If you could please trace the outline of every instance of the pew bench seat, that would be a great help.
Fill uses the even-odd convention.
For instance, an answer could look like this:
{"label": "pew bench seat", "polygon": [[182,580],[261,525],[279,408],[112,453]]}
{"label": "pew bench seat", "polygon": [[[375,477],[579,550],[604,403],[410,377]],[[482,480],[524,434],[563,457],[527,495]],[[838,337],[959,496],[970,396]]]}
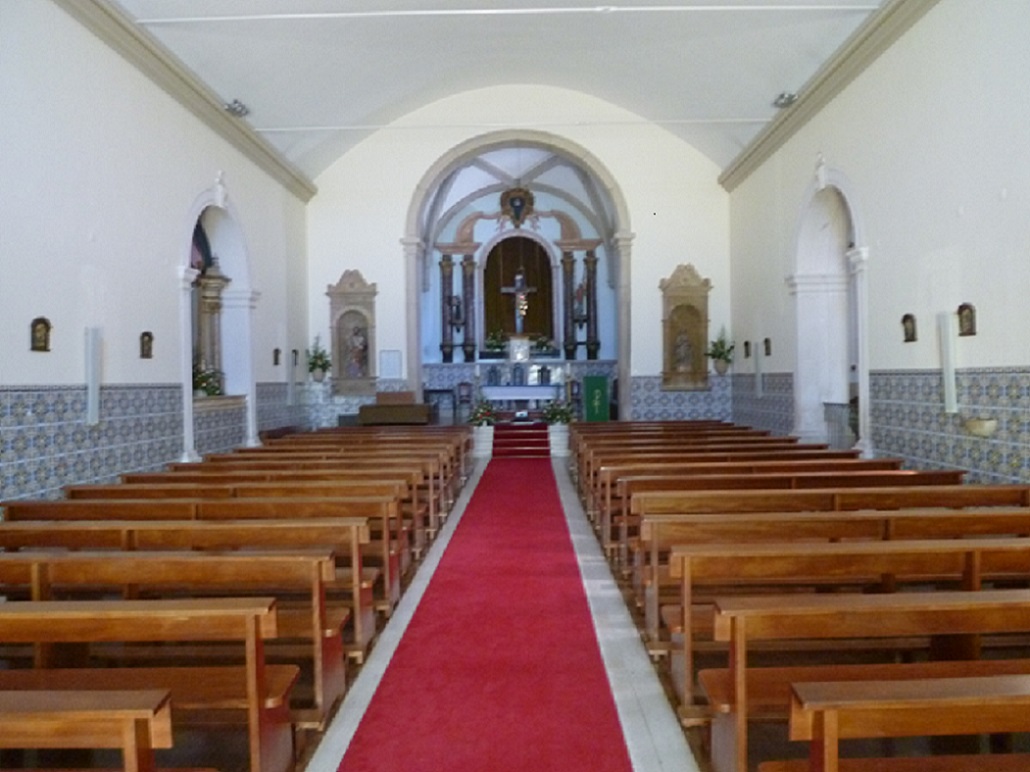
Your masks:
{"label": "pew bench seat", "polygon": [[[855,682],[839,681],[799,683],[791,689],[790,736],[792,740],[806,740],[811,743],[809,759],[804,766],[794,766],[816,772],[836,772],[840,771],[839,743],[841,739],[957,735],[1020,732],[1030,729],[1030,674]],[[1027,767],[1030,755],[992,755],[979,755],[922,757],[923,767],[958,772],[962,770],[999,769],[994,760],[1022,759],[1023,767],[1001,767],[1011,769]],[[880,758],[866,758],[851,767],[858,769],[880,770],[884,768]]]}
{"label": "pew bench seat", "polygon": [[61,689],[34,691],[0,691],[0,749],[116,749],[121,752],[123,771],[128,772],[153,772],[155,768],[154,749],[172,748],[172,729],[170,695],[168,691],[159,689],[106,691]]}

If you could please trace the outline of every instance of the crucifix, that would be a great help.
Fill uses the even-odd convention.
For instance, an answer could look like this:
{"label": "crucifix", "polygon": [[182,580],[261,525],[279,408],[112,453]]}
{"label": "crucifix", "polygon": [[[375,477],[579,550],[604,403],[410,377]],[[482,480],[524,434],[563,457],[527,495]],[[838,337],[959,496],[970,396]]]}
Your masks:
{"label": "crucifix", "polygon": [[537,291],[535,287],[527,287],[524,273],[521,268],[516,273],[514,277],[513,285],[508,287],[502,287],[500,291],[504,294],[514,295],[515,304],[515,330],[516,334],[522,334],[524,331],[524,319],[528,311],[529,304],[528,295]]}

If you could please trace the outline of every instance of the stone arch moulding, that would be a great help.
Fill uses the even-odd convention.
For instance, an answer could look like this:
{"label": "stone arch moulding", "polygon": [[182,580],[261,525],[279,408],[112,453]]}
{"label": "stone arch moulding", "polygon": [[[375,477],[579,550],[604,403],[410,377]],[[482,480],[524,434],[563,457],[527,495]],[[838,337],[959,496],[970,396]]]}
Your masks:
{"label": "stone arch moulding", "polygon": [[226,380],[232,392],[245,397],[246,413],[245,444],[250,447],[260,445],[257,429],[257,406],[252,357],[252,314],[259,295],[251,292],[251,276],[249,252],[240,224],[241,220],[227,188],[223,172],[217,171],[213,185],[200,193],[189,207],[182,230],[180,259],[176,278],[180,309],[180,381],[182,385],[183,443],[182,461],[199,461],[193,429],[192,368],[192,310],[191,289],[199,271],[191,267],[193,230],[208,208],[218,209],[218,236],[209,233],[212,249],[218,255],[222,271],[233,280],[235,296],[247,298],[247,302],[233,303],[223,314],[223,335],[243,345],[234,345],[232,357],[222,363],[226,370]]}
{"label": "stone arch moulding", "polygon": [[867,263],[869,259],[865,221],[854,185],[843,172],[828,165],[819,153],[813,176],[801,199],[794,235],[794,273],[786,279],[795,301],[796,319],[796,359],[794,377],[794,434],[805,440],[825,439],[825,435],[814,432],[810,421],[803,418],[817,408],[812,401],[819,398],[809,383],[806,387],[803,358],[809,327],[801,321],[806,305],[823,293],[837,291],[836,282],[828,281],[826,276],[812,271],[806,260],[805,230],[808,216],[814,211],[817,199],[823,191],[830,190],[836,193],[849,220],[850,238],[840,257],[844,264],[842,273],[850,288],[854,304],[851,315],[846,321],[854,343],[852,387],[853,397],[857,397],[859,438],[854,446],[867,458],[873,455],[870,402]]}
{"label": "stone arch moulding", "polygon": [[425,173],[413,192],[406,219],[405,232],[401,240],[405,266],[407,320],[406,325],[407,377],[410,389],[422,382],[422,362],[418,328],[421,310],[421,296],[419,278],[423,273],[423,262],[431,252],[420,218],[428,199],[455,166],[470,156],[515,143],[532,144],[552,150],[576,161],[595,176],[612,202],[614,217],[612,232],[605,240],[616,269],[611,273],[617,277],[616,296],[619,397],[619,416],[631,420],[631,401],[630,375],[631,349],[630,320],[632,235],[628,205],[617,182],[604,164],[589,151],[578,144],[556,134],[534,130],[511,129],[493,132],[473,137],[443,153]]}
{"label": "stone arch moulding", "polygon": [[358,395],[373,395],[376,390],[375,360],[376,334],[375,297],[377,293],[377,284],[367,282],[358,270],[345,270],[336,284],[328,286],[326,293],[330,300],[330,325],[332,361],[333,365],[332,378],[333,392],[337,394]]}

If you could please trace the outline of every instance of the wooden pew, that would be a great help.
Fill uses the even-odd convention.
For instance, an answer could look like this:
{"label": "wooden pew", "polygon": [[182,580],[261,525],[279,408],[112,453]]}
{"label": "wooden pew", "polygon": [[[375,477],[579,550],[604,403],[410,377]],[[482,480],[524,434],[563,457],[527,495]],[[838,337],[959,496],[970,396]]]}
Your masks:
{"label": "wooden pew", "polygon": [[0,691],[0,749],[116,749],[121,752],[122,768],[125,772],[156,772],[154,749],[172,747],[172,727],[169,690],[152,689],[124,691],[63,690],[45,691]]}
{"label": "wooden pew", "polygon": [[672,460],[640,462],[636,461],[603,464],[597,471],[595,488],[589,493],[588,515],[596,521],[598,513],[611,510],[618,481],[625,477],[648,475],[674,475],[687,476],[733,474],[743,474],[864,470],[870,471],[900,469],[903,461],[899,458],[886,458],[870,459],[848,457],[844,458],[787,459],[777,460],[706,462],[684,462]]}
{"label": "wooden pew", "polygon": [[50,552],[37,549],[23,552],[0,553],[0,578],[11,592],[11,579],[21,572],[20,583],[31,600],[76,599],[102,596],[113,591],[127,598],[222,596],[263,594],[278,599],[279,640],[268,646],[273,652],[282,642],[291,641],[289,661],[305,660],[312,680],[306,686],[311,693],[292,711],[295,726],[323,730],[331,709],[342,700],[347,686],[342,631],[350,610],[340,606],[327,606],[325,586],[335,580],[336,569],[334,553],[326,550],[299,552],[149,552],[119,551],[87,552]]}
{"label": "wooden pew", "polygon": [[826,450],[828,446],[820,444],[799,444],[795,438],[741,436],[729,438],[704,438],[692,440],[673,438],[626,444],[618,442],[586,445],[575,460],[578,470],[581,497],[595,482],[597,469],[610,457],[625,458],[630,455],[640,458],[655,456],[671,458],[689,456],[716,454],[726,454],[733,456],[741,453]]}
{"label": "wooden pew", "polygon": [[940,585],[968,590],[981,590],[984,581],[1015,579],[1025,581],[1030,578],[1030,538],[993,538],[802,543],[788,542],[738,544],[674,545],[669,560],[669,576],[680,583],[680,624],[683,636],[682,670],[677,681],[677,693],[684,702],[692,702],[694,673],[695,619],[698,600],[710,603],[710,597],[697,597],[706,589],[744,594],[771,590],[812,589],[890,592],[905,584]]}
{"label": "wooden pew", "polygon": [[319,518],[288,520],[234,520],[212,521],[178,520],[156,521],[119,520],[73,521],[0,521],[0,548],[9,551],[25,549],[58,548],[73,550],[211,550],[292,549],[328,548],[338,556],[349,555],[344,566],[337,566],[334,578],[327,583],[333,605],[344,604],[349,613],[349,626],[344,640],[349,657],[360,663],[364,661],[376,632],[372,592],[378,573],[378,569],[363,567],[361,546],[369,541],[368,518]]}
{"label": "wooden pew", "polygon": [[864,510],[845,512],[766,512],[725,515],[719,514],[655,515],[642,517],[639,538],[632,543],[634,575],[632,584],[637,605],[645,611],[645,631],[652,646],[664,638],[659,632],[659,605],[668,602],[680,605],[680,586],[669,574],[669,555],[675,545],[740,544],[771,542],[847,542],[859,540],[926,539],[946,539],[991,536],[1030,536],[1030,508],[970,508],[961,510],[928,509]]}
{"label": "wooden pew", "polygon": [[614,511],[605,511],[600,525],[603,545],[607,551],[615,553],[620,565],[625,566],[629,548],[629,538],[639,527],[639,518],[630,513],[630,503],[633,497],[646,492],[674,492],[696,490],[724,490],[738,492],[746,489],[767,490],[785,489],[791,490],[858,488],[882,488],[900,486],[936,486],[961,484],[965,470],[858,470],[844,471],[796,471],[747,473],[731,475],[702,475],[696,476],[662,475],[627,476],[618,481],[617,496],[619,503]]}
{"label": "wooden pew", "polygon": [[1005,754],[892,758],[839,758],[840,739],[956,735],[1029,731],[1030,724],[1030,675],[1021,674],[927,680],[850,682],[817,682],[796,684],[792,687],[790,727],[791,740],[810,740],[810,760],[762,763],[758,772],[907,772],[911,770],[932,768],[933,772],[980,772],[985,769],[1004,772],[1030,769],[1030,754]]}
{"label": "wooden pew", "polygon": [[[264,642],[278,635],[275,599],[257,597],[135,601],[11,601],[0,604],[0,641],[35,645],[41,650],[37,669],[0,670],[0,691],[166,689],[171,692],[173,717],[177,726],[187,723],[193,715],[240,711],[246,715],[251,772],[289,772],[294,764],[294,737],[288,709],[289,694],[298,675],[297,666],[265,664]],[[64,647],[107,642],[168,642],[235,641],[245,646],[246,662],[241,666],[126,668],[63,667]]]}
{"label": "wooden pew", "polygon": [[344,446],[310,450],[302,448],[289,449],[267,448],[239,449],[231,453],[207,455],[203,462],[213,464],[251,462],[282,462],[310,464],[316,462],[345,467],[377,465],[384,469],[390,463],[406,463],[417,462],[423,464],[434,482],[440,499],[441,512],[448,510],[456,495],[460,480],[459,463],[453,448],[433,446],[425,447],[409,447],[405,445],[391,447],[375,444],[366,446]]}
{"label": "wooden pew", "polygon": [[[290,469],[259,468],[255,469],[225,469],[223,465],[218,466],[199,464],[188,465],[175,471],[136,473],[121,474],[121,483],[130,485],[153,484],[160,486],[193,484],[222,486],[240,483],[277,482],[294,481],[298,483],[308,482],[385,481],[402,480],[408,487],[410,498],[402,498],[402,504],[409,513],[426,513],[431,535],[435,536],[440,524],[439,502],[434,497],[424,496],[424,489],[428,490],[428,482],[421,466],[417,464],[401,465],[392,463],[386,468]],[[64,489],[69,496],[76,497],[70,491],[78,490],[79,486],[69,486]]]}
{"label": "wooden pew", "polygon": [[408,459],[380,457],[357,457],[330,459],[287,458],[271,456],[267,458],[241,457],[236,460],[226,460],[216,463],[175,463],[168,466],[170,472],[187,472],[193,474],[248,471],[253,472],[270,471],[301,473],[313,472],[332,473],[357,469],[369,469],[379,473],[399,467],[407,468],[414,464],[420,468],[423,476],[420,485],[425,487],[424,497],[430,508],[430,520],[445,520],[448,511],[441,467],[436,458]]}
{"label": "wooden pew", "polygon": [[596,485],[596,470],[605,464],[620,463],[647,463],[680,462],[705,463],[773,460],[842,459],[857,459],[860,453],[855,450],[832,450],[820,445],[805,444],[805,445],[763,447],[747,446],[723,450],[704,449],[674,450],[663,449],[625,452],[616,450],[596,457],[592,463],[590,473],[585,478],[581,473],[578,479],[580,497],[585,498],[587,490]]}
{"label": "wooden pew", "polygon": [[[384,472],[380,477],[370,478],[318,480],[295,480],[288,473],[277,480],[250,480],[236,478],[232,475],[219,476],[217,483],[210,479],[198,483],[171,481],[132,483],[98,484],[67,486],[64,490],[69,499],[107,499],[241,498],[326,497],[395,496],[401,504],[405,517],[405,527],[394,536],[405,541],[409,532],[412,537],[410,547],[415,559],[419,559],[428,544],[430,529],[428,510],[419,506],[417,494],[414,499],[407,480]],[[402,565],[402,570],[407,570],[407,565]]]}
{"label": "wooden pew", "polygon": [[641,516],[652,514],[717,513],[775,511],[840,511],[870,509],[889,509],[939,507],[961,508],[973,506],[1030,506],[1030,485],[932,485],[931,486],[843,489],[715,491],[657,492],[644,492],[634,495],[630,502],[630,514]]}
{"label": "wooden pew", "polygon": [[835,641],[851,638],[880,638],[1027,633],[1030,629],[1030,590],[987,590],[979,592],[922,592],[864,595],[841,593],[802,594],[717,598],[715,605],[715,638],[730,645],[729,668],[702,670],[698,679],[715,715],[711,732],[712,761],[714,772],[746,772],[748,765],[748,718],[786,718],[791,684],[813,681],[901,680],[911,678],[963,677],[1030,672],[1028,660],[957,660],[893,664],[843,664],[781,667],[749,667],[748,655],[753,644],[763,641],[827,640],[827,650],[832,650]]}
{"label": "wooden pew", "polygon": [[[391,496],[365,496],[341,498],[302,498],[298,497],[250,499],[113,499],[15,500],[2,503],[6,520],[11,522],[29,520],[190,520],[297,519],[359,517],[367,518],[381,534],[390,534],[400,521],[398,500]],[[375,602],[377,608],[389,615],[400,596],[400,557],[396,550],[396,543],[391,538],[380,538],[372,545],[380,573]]]}

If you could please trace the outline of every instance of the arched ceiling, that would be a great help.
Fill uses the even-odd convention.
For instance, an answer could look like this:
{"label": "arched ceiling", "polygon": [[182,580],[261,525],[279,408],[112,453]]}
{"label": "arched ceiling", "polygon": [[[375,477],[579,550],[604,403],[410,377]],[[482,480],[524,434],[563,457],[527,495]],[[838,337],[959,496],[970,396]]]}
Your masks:
{"label": "arched ceiling", "polygon": [[518,0],[289,0],[95,0],[119,6],[139,28],[160,42],[227,103],[239,99],[251,111],[243,119],[312,180],[362,138],[420,107],[467,90],[502,84],[543,84],[575,90],[610,102],[668,129],[725,168],[777,113],[772,101],[782,92],[798,92],[849,36],[887,0],[809,0],[623,1],[602,7],[585,0]]}

